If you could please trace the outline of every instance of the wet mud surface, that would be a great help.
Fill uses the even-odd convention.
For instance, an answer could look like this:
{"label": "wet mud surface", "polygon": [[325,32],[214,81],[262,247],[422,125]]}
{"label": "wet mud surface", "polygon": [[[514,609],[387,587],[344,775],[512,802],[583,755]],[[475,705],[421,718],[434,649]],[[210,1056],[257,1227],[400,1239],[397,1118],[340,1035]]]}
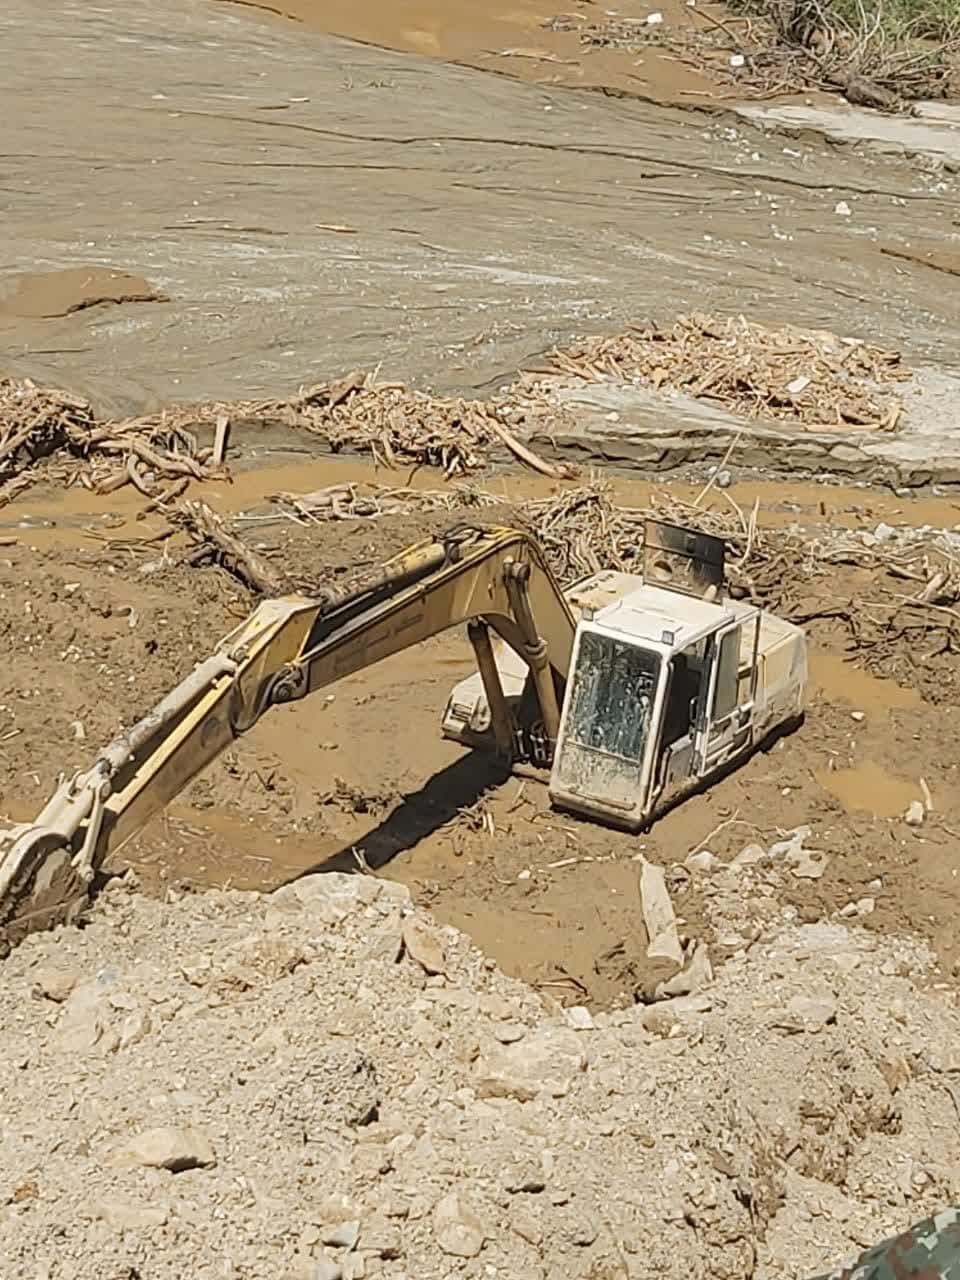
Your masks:
{"label": "wet mud surface", "polygon": [[[176,399],[276,394],[357,366],[443,389],[487,390],[557,341],[696,306],[850,333],[904,349],[913,360],[952,365],[960,326],[958,291],[931,288],[929,267],[884,254],[884,247],[955,235],[956,179],[916,165],[802,138],[767,135],[740,122],[594,94],[578,94],[335,39],[297,25],[252,21],[225,6],[168,0],[149,6],[40,5],[13,0],[0,13],[0,39],[8,56],[0,106],[19,126],[5,163],[3,276],[120,264],[170,297],[169,304],[90,308],[61,319],[0,319],[5,369],[93,396],[101,409],[119,413]],[[69,67],[69,111],[63,95],[63,67]]]}
{"label": "wet mud surface", "polygon": [[[512,3],[473,3],[469,0],[425,0],[397,5],[379,0],[349,3],[344,0],[216,0],[253,19],[299,23],[307,28],[364,43],[433,58],[547,86],[593,90],[683,104],[723,101],[736,96],[732,86],[719,87],[706,71],[685,63],[654,43],[642,49],[582,44],[575,26],[599,15],[581,12],[571,15],[568,7],[545,0],[516,0]],[[661,16],[660,28],[669,32],[710,30],[710,16],[704,17],[678,0],[671,0],[656,10]],[[637,0],[627,0],[616,12],[621,19],[644,22],[653,9]]]}
{"label": "wet mud surface", "polygon": [[[156,893],[176,884],[269,888],[317,867],[366,868],[407,883],[440,919],[464,929],[507,970],[568,1001],[607,1005],[632,998],[647,973],[638,889],[640,854],[666,865],[685,932],[711,938],[716,959],[733,947],[709,934],[701,886],[677,865],[703,847],[725,860],[752,842],[769,843],[801,823],[813,826],[811,845],[829,854],[828,869],[820,881],[796,880],[785,901],[805,920],[818,919],[868,896],[876,900],[867,927],[929,937],[949,978],[960,952],[956,931],[960,894],[954,873],[960,790],[953,753],[944,750],[944,724],[960,701],[960,688],[945,662],[920,693],[912,680],[909,646],[888,656],[889,679],[867,673],[845,630],[829,617],[810,624],[813,647],[811,702],[803,729],[660,820],[646,836],[630,837],[551,811],[544,786],[504,775],[490,761],[440,738],[439,721],[451,686],[473,669],[466,638],[453,632],[371,668],[294,707],[274,710],[120,854]],[[78,495],[35,491],[12,508],[23,523],[5,526],[18,541],[0,552],[0,627],[10,660],[0,681],[1,810],[21,820],[36,813],[58,774],[88,764],[98,747],[166,691],[253,607],[249,595],[218,570],[176,568],[151,549],[152,524],[136,520],[136,503],[117,494],[109,525]],[[450,523],[449,513],[299,527],[283,520],[248,526],[247,535],[283,569],[333,578]],[[764,522],[836,523],[871,530],[880,519],[947,522],[957,509],[951,500],[905,501],[860,490],[799,485],[738,487],[739,502],[764,499]],[[261,512],[265,495],[288,487],[291,463],[238,472],[235,486],[207,486],[205,496],[227,511]],[[325,459],[296,465],[303,487],[382,479],[369,464]],[[807,608],[870,591],[862,571],[842,570],[805,588]],[[504,476],[492,482],[518,502],[548,489],[538,478]],[[935,806],[923,828],[909,827],[902,815],[927,785]],[[616,481],[619,499],[637,505],[649,499],[649,488],[623,476]]]}

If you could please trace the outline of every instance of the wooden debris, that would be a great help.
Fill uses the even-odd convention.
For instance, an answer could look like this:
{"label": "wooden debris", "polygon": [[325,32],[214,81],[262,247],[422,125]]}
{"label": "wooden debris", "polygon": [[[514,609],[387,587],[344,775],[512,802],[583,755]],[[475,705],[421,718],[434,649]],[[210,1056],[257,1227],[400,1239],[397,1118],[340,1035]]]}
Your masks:
{"label": "wooden debris", "polygon": [[[486,401],[428,395],[360,371],[304,389],[291,398],[171,406],[159,414],[101,422],[85,399],[38,387],[28,380],[0,379],[0,507],[25,488],[39,465],[49,463],[62,480],[105,494],[131,483],[152,502],[163,479],[196,481],[229,480],[225,462],[229,431],[244,422],[293,428],[319,437],[332,452],[350,451],[370,454],[387,468],[428,466],[441,470],[447,479],[462,479],[485,464],[491,452],[502,448],[525,466],[556,480],[569,480],[577,474],[572,464],[544,459],[521,438],[535,422],[538,433],[549,438],[554,422],[564,417],[553,396],[556,379],[637,381],[664,396],[680,393],[715,402],[736,414],[777,420],[804,428],[896,430],[903,407],[891,386],[909,376],[896,352],[881,351],[862,342],[788,329],[773,332],[743,319],[691,314],[667,328],[648,325],[610,336],[590,338],[552,356],[548,372],[522,374],[505,399]],[[212,436],[212,447],[199,447],[197,432]],[[518,409],[525,420],[523,433],[514,427]],[[338,502],[337,515],[344,516],[347,505]]]}
{"label": "wooden debris", "polygon": [[198,551],[190,558],[194,563],[206,557],[220,563],[257,593],[272,596],[283,595],[286,588],[284,578],[253,550],[245,546],[237,536],[229,532],[223,519],[204,502],[181,500],[171,518],[189,534],[198,545]]}
{"label": "wooden debris", "polygon": [[[694,313],[680,317],[671,327],[643,326],[612,336],[588,339],[565,351],[554,353],[552,362],[556,375],[592,381],[629,380],[646,385],[662,395],[679,393],[717,403],[739,416],[794,422],[806,428],[838,429],[861,428],[892,430],[900,417],[901,401],[888,387],[909,377],[898,354],[826,333],[787,329],[771,331],[740,317],[725,319]],[[527,380],[530,391],[547,389],[542,377]]]}
{"label": "wooden debris", "polygon": [[214,443],[212,454],[212,462],[218,466],[222,465],[225,459],[230,427],[230,418],[225,414],[221,414],[216,418]]}
{"label": "wooden debris", "polygon": [[502,424],[491,421],[491,427],[495,435],[499,437],[514,456],[525,465],[542,474],[555,479],[574,479],[577,473],[575,468],[565,463],[549,463],[542,459],[535,452],[519,442]]}

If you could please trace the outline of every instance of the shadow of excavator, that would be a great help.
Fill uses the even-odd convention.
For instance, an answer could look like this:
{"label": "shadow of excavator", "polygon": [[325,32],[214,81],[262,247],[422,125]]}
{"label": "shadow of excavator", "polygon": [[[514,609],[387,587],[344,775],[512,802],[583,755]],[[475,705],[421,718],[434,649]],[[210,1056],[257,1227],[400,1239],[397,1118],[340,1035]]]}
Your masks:
{"label": "shadow of excavator", "polygon": [[378,870],[454,819],[461,810],[477,802],[487,791],[504,783],[510,776],[509,768],[487,753],[477,751],[468,753],[434,775],[418,790],[407,794],[385,818],[368,832],[342,849],[291,877],[291,881],[306,875],[328,872],[356,872],[361,869],[357,854],[370,870]]}

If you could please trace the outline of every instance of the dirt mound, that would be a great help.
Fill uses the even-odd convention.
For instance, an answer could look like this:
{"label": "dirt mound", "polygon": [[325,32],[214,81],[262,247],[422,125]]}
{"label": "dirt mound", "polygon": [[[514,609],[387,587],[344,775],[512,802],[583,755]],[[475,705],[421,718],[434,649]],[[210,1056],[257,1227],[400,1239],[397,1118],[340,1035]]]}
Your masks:
{"label": "dirt mound", "polygon": [[[116,887],[99,903],[85,929],[32,937],[2,965],[0,1024],[6,1048],[0,1068],[6,1111],[0,1238],[9,1280],[99,1280],[106,1275],[333,1277],[508,1273],[512,1277],[765,1277],[811,1274],[957,1196],[960,1157],[953,1102],[940,1073],[951,1068],[960,1023],[955,1010],[889,970],[922,973],[926,958],[914,948],[838,928],[776,929],[727,968],[700,998],[610,1015],[563,1014],[496,970],[457,933],[412,910],[406,890],[368,877],[311,876],[271,896],[212,893],[159,904]],[[442,971],[430,977],[415,957],[426,945]]]}

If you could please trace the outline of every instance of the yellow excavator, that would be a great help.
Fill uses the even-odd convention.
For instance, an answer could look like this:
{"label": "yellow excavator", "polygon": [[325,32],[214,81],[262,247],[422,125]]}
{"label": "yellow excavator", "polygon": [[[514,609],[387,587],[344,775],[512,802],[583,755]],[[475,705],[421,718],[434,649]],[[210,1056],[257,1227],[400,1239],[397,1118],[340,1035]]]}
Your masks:
{"label": "yellow excavator", "polygon": [[563,593],[535,539],[521,530],[460,525],[434,540],[418,543],[354,583],[265,601],[148,714],[106,746],[90,768],[63,780],[34,822],[0,830],[0,942],[8,946],[30,931],[71,919],[86,901],[96,870],[228,746],[272,708],[293,702],[444,630],[466,622],[476,657],[478,674],[454,688],[443,718],[443,733],[469,746],[494,750],[509,763],[548,770],[552,804],[631,831],[641,830],[665,806],[746,756],[771,733],[801,717],[807,676],[806,644],[802,630],[743,601],[724,597],[722,540],[651,521],[645,532],[642,575],[601,571]]}

